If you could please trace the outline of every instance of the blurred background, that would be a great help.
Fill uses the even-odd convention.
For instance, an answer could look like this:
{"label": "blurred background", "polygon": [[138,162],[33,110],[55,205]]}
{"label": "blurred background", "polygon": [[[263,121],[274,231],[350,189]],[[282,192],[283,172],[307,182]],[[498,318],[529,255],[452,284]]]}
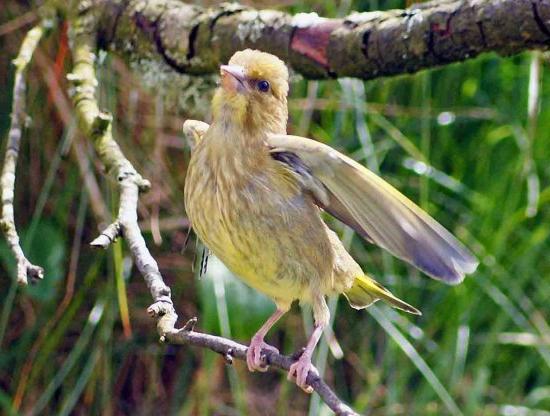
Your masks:
{"label": "blurred background", "polygon": [[[406,315],[380,304],[362,312],[349,308],[344,298],[331,300],[332,327],[316,352],[315,363],[342,399],[364,415],[550,415],[550,81],[547,55],[531,52],[505,58],[490,54],[473,60],[415,74],[364,82],[350,79],[313,82],[294,76],[291,88],[289,132],[312,137],[338,148],[379,173],[453,232],[482,260],[478,271],[460,286],[450,287],[429,279],[366,243],[334,220],[330,223],[365,269],[400,297],[423,311],[422,317]],[[65,27],[59,27],[42,42],[29,69],[27,99],[28,120],[22,143],[16,186],[16,222],[30,260],[45,267],[46,280],[24,289],[15,286],[14,263],[2,238],[0,252],[0,414],[51,415],[330,415],[315,395],[308,396],[276,372],[250,374],[241,361],[229,366],[215,353],[193,347],[160,345],[154,323],[145,312],[152,299],[122,240],[105,252],[92,250],[88,244],[116,211],[117,193],[113,182],[104,176],[91,147],[76,127],[65,76],[70,64]],[[100,105],[115,114],[114,136],[137,169],[154,184],[150,192],[142,196],[139,213],[146,239],[172,292],[181,323],[197,315],[199,330],[231,337],[245,344],[274,308],[270,301],[244,286],[211,256],[206,275],[197,277],[202,250],[193,235],[185,248],[188,224],[183,207],[183,186],[189,154],[180,132],[185,118],[209,119],[208,103],[214,83],[209,79],[180,78],[189,88],[174,91],[169,73],[150,80],[134,71],[147,63],[127,64],[113,55],[99,54]],[[25,33],[37,19],[33,2],[6,0],[0,10],[0,139],[6,141],[11,107],[14,58]],[[290,12],[311,11],[333,18],[357,11],[407,7],[406,1],[299,1],[279,1],[276,8]],[[294,307],[266,339],[286,354],[303,347],[312,325],[310,311]],[[267,2],[252,2],[255,7],[268,7]]]}

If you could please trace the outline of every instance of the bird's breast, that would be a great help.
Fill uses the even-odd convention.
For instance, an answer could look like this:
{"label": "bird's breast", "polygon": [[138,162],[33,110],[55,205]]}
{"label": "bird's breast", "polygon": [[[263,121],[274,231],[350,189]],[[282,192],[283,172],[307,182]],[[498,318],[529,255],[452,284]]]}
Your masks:
{"label": "bird's breast", "polygon": [[219,154],[207,149],[196,149],[190,164],[186,181],[185,199],[187,212],[198,235],[212,250],[233,255],[235,251],[246,252],[255,244],[258,237],[255,230],[261,230],[265,224],[279,217],[283,220],[287,219],[286,213],[294,205],[303,204],[303,199],[297,190],[293,190],[291,184],[278,180],[269,163],[263,155],[248,157],[227,151]]}
{"label": "bird's breast", "polygon": [[331,252],[324,226],[315,207],[308,196],[304,195],[295,180],[286,174],[267,152],[247,159],[245,155],[228,152],[209,154],[208,149],[195,149],[187,174],[185,196],[187,213],[199,238],[235,273],[250,285],[274,298],[282,296],[298,298],[309,280],[331,269]]}

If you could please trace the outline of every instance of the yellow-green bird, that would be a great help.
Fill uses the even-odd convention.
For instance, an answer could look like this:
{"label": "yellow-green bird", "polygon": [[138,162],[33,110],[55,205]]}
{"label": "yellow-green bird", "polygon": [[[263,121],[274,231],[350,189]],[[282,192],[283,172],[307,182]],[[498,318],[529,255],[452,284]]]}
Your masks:
{"label": "yellow-green bird", "polygon": [[288,69],[280,59],[270,54],[250,49],[234,53],[228,65],[221,65],[221,83],[212,101],[213,121],[194,145],[185,181],[185,207],[195,232],[208,248],[233,272],[250,286],[270,297],[276,305],[276,310],[252,338],[247,353],[247,364],[250,370],[265,371],[261,351],[274,348],[263,342],[267,332],[290,307],[293,301],[311,304],[315,323],[314,330],[302,355],[291,367],[288,376],[306,391],[312,391],[305,382],[309,371],[315,370],[311,363],[312,352],[329,320],[329,310],[326,303],[326,296],[344,294],[353,308],[363,309],[381,298],[394,307],[413,314],[421,314],[417,309],[399,299],[365,273],[348,253],[335,233],[326,226],[321,217],[324,210],[348,225],[368,241],[376,244],[435,278],[455,285],[476,269],[478,263],[474,256],[442,226],[389,184],[363,166],[328,146],[306,138],[286,135],[287,117]]}

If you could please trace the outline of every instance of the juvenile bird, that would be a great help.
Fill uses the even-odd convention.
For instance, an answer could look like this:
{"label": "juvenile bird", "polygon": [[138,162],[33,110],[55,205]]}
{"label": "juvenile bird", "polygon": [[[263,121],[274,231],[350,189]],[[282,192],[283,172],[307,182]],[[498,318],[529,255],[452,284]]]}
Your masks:
{"label": "juvenile bird", "polygon": [[295,300],[311,304],[315,321],[314,329],[301,356],[290,368],[289,377],[307,392],[312,390],[305,382],[309,371],[315,370],[311,363],[312,353],[330,318],[325,296],[344,294],[352,308],[363,309],[381,298],[394,307],[413,314],[421,314],[417,309],[401,300],[366,274],[347,252],[335,233],[326,226],[320,214],[324,210],[348,225],[369,242],[377,244],[431,276],[450,284],[460,283],[465,275],[474,271],[478,263],[469,251],[437,222],[394,188],[363,166],[326,145],[301,137],[286,135],[287,117],[288,69],[280,59],[270,54],[248,49],[234,54],[227,65],[221,65],[221,83],[212,101],[213,120],[211,126],[191,121],[186,122],[187,130],[197,128],[192,134],[195,140],[185,183],[185,207],[196,234],[214,254],[248,285],[265,294],[274,301],[277,309],[252,338],[247,353],[247,364],[250,371],[265,371],[261,349],[275,349],[264,342],[264,337]]}

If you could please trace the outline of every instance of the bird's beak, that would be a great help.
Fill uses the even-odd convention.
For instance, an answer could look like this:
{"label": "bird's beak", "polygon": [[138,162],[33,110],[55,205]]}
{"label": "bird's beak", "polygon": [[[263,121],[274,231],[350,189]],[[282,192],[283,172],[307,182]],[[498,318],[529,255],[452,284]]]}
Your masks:
{"label": "bird's beak", "polygon": [[247,86],[245,68],[241,66],[237,65],[221,65],[220,69],[221,77],[221,83],[222,87],[227,91],[235,92],[239,93],[243,93],[247,90]]}

